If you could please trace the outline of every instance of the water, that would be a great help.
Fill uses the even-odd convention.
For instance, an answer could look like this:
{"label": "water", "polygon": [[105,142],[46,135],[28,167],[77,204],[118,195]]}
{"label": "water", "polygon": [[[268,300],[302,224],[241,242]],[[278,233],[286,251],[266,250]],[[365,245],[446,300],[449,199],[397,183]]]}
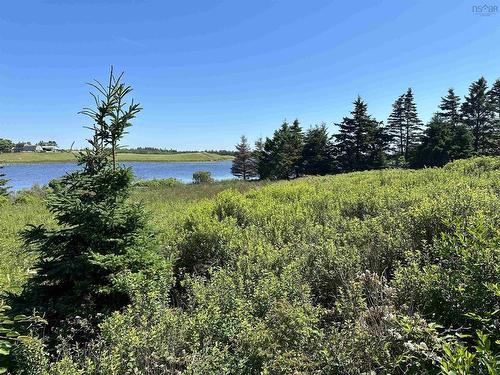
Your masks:
{"label": "water", "polygon": [[[230,173],[231,161],[220,161],[218,162],[176,162],[172,163],[158,162],[131,162],[123,163],[125,166],[132,167],[135,175],[138,179],[175,178],[185,182],[191,182],[193,173],[201,170],[211,172],[213,178],[217,180],[234,178]],[[77,164],[71,163],[46,163],[32,164],[15,164],[5,165],[3,172],[9,180],[8,186],[14,191],[29,188],[36,184],[41,185],[45,185],[51,180],[59,177],[78,168]]]}

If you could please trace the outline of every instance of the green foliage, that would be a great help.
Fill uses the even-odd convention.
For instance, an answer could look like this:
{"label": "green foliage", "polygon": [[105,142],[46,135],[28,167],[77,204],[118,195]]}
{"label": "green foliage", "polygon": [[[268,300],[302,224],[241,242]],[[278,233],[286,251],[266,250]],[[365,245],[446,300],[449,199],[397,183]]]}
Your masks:
{"label": "green foliage", "polygon": [[419,132],[422,124],[418,116],[413,94],[411,87],[393,103],[393,110],[388,119],[388,133],[391,137],[393,149],[398,157],[404,157],[404,160],[408,161],[413,149],[418,143]]}
{"label": "green foliage", "polygon": [[298,120],[295,120],[291,126],[285,120],[279,129],[275,131],[272,138],[266,138],[265,142],[259,141],[256,145],[257,170],[261,179],[288,179],[295,178],[299,176],[303,145],[303,134]]}
{"label": "green foliage", "polygon": [[7,139],[0,138],[0,153],[9,153],[14,146],[14,144],[11,140]]}
{"label": "green foliage", "polygon": [[141,188],[152,188],[156,189],[165,188],[170,188],[182,185],[181,181],[174,178],[168,178],[166,179],[157,179],[141,180],[135,181],[134,186]]}
{"label": "green foliage", "polygon": [[384,151],[386,147],[387,140],[384,131],[379,123],[367,113],[367,106],[358,95],[357,99],[354,103],[354,108],[351,113],[352,117],[345,117],[339,125],[339,133],[335,137],[335,155],[338,170],[344,172],[366,170],[383,167],[385,164]]}
{"label": "green foliage", "polygon": [[[33,326],[46,323],[44,320],[36,316],[29,317],[24,315],[10,315],[11,307],[5,304],[4,300],[0,300],[0,374],[5,374],[8,370],[16,367],[16,360],[12,364],[11,352],[14,347],[17,360],[25,353],[21,348],[28,348],[36,339],[23,335],[19,331],[22,329],[26,330]],[[18,361],[17,365],[22,367],[22,371],[30,367],[35,366],[37,361],[44,361],[44,358],[35,359],[36,355],[30,352],[26,359],[21,362]]]}
{"label": "green foliage", "polygon": [[[472,155],[472,138],[471,134],[465,126],[461,124],[457,124],[453,125],[452,120],[445,121],[446,117],[442,117],[435,115],[425,130],[420,144],[418,145],[412,165],[417,167],[432,166],[442,166],[453,160],[457,159],[466,158]],[[452,119],[455,118],[450,115]]]}
{"label": "green foliage", "polygon": [[309,128],[304,136],[304,144],[302,153],[301,168],[301,173],[308,175],[324,175],[332,173],[334,170],[334,151],[325,124]]}
{"label": "green foliage", "polygon": [[257,176],[256,162],[247,140],[246,136],[241,136],[240,143],[236,147],[237,152],[233,161],[231,169],[231,173],[236,177],[241,178],[245,180],[253,178]]}
{"label": "green foliage", "polygon": [[[492,156],[456,161],[444,167],[411,171],[392,169],[299,179],[272,183],[233,181],[197,185],[184,184],[168,187],[142,186],[133,192],[132,199],[143,201],[151,215],[161,249],[155,246],[157,253],[146,256],[142,250],[127,252],[138,267],[118,274],[113,285],[128,291],[128,305],[106,317],[100,325],[95,337],[84,345],[75,345],[73,335],[82,334],[78,327],[66,332],[58,351],[59,355],[48,367],[48,374],[302,374],[494,374],[499,372],[498,318],[500,282],[499,262],[500,160]],[[159,263],[156,254],[172,262]]]}
{"label": "green foliage", "polygon": [[214,182],[214,180],[211,175],[211,172],[207,171],[198,171],[193,173],[193,183],[195,184],[199,184],[210,183]]}
{"label": "green foliage", "polygon": [[[156,256],[155,243],[149,240],[145,224],[146,216],[141,205],[129,202],[132,174],[130,169],[116,165],[114,155],[125,130],[131,125],[130,121],[139,110],[138,104],[132,104],[126,109],[124,99],[132,89],[121,82],[121,76],[116,79],[111,70],[108,86],[104,87],[98,82],[92,85],[104,98],[99,99],[97,94],[93,95],[96,102],[96,110],[84,109],[84,113],[92,118],[93,124],[89,127],[94,135],[89,141],[91,147],[78,155],[78,163],[83,167],[51,183],[51,190],[46,197],[48,208],[55,218],[57,226],[32,225],[23,232],[26,250],[39,253],[39,260],[36,265],[36,273],[28,282],[21,296],[15,299],[17,309],[28,311],[34,310],[42,312],[49,322],[47,333],[52,340],[75,329],[80,331],[74,335],[76,341],[85,341],[89,339],[97,322],[105,315],[126,305],[131,299],[122,275],[146,272],[149,268],[160,268],[164,261]],[[80,322],[90,322],[80,327]]]}
{"label": "green foliage", "polygon": [[8,194],[8,187],[6,186],[9,180],[5,179],[5,175],[6,174],[2,173],[3,165],[0,164],[0,197],[3,196],[7,196]]}
{"label": "green foliage", "polygon": [[488,89],[486,80],[482,77],[471,84],[469,88],[469,92],[462,105],[461,109],[464,122],[470,130],[473,136],[473,149],[474,153],[479,155],[498,154],[498,144],[497,142],[500,131],[498,127],[498,123],[494,121],[494,117],[492,112],[495,107],[492,105],[495,95],[492,93],[488,98]]}

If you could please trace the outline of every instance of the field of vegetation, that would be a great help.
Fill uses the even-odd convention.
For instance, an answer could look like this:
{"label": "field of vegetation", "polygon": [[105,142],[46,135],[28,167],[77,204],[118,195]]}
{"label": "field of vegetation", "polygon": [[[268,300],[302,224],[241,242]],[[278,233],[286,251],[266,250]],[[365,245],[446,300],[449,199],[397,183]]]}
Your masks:
{"label": "field of vegetation", "polygon": [[[149,218],[150,244],[165,263],[154,272],[125,273],[130,301],[127,307],[104,318],[95,334],[85,331],[86,322],[60,340],[56,350],[48,350],[40,339],[21,341],[13,351],[13,373],[26,374],[422,374],[495,374],[499,373],[500,229],[500,158],[486,157],[457,161],[440,168],[417,170],[381,170],[269,183],[234,181],[186,186],[166,180],[135,184],[130,201],[143,203]],[[44,224],[54,228],[53,215],[44,207],[45,193],[35,191],[2,200],[0,214],[0,289],[18,294],[29,277],[38,254],[22,247],[18,234],[28,224]],[[84,344],[74,344],[83,331],[90,337]]]}
{"label": "field of vegetation", "polygon": [[[187,153],[174,153],[170,154],[166,153],[151,154],[141,153],[117,153],[117,160],[124,162],[204,162],[226,160],[231,160],[232,156],[203,152],[191,152]],[[26,152],[22,153],[0,153],[0,164],[17,163],[44,163],[67,162],[75,162],[75,157],[74,153],[66,152],[51,152],[43,153]]]}

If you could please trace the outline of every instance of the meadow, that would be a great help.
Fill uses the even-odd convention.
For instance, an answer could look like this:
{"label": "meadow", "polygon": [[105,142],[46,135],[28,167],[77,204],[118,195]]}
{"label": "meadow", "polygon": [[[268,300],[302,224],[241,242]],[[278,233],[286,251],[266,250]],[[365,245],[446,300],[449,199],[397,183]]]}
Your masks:
{"label": "meadow", "polygon": [[[163,154],[131,153],[117,153],[117,161],[128,162],[195,162],[229,160],[233,157],[226,155],[222,155],[204,152],[192,152],[188,153]],[[47,163],[76,162],[75,153],[69,152],[48,152],[42,153],[25,152],[21,153],[0,153],[0,164],[21,163]]]}
{"label": "meadow", "polygon": [[[498,374],[500,364],[498,313],[500,297],[500,158],[485,157],[453,162],[444,167],[418,170],[383,170],[274,182],[227,181],[209,184],[187,185],[161,180],[136,183],[131,200],[145,205],[157,250],[171,265],[161,274],[128,277],[135,287],[129,307],[106,318],[100,326],[100,333],[84,346],[74,347],[68,337],[49,358],[40,339],[21,344],[14,353],[18,374],[379,374]],[[36,254],[23,250],[18,234],[27,224],[52,223],[51,215],[44,207],[44,191],[31,191],[3,200],[0,212],[0,289],[18,294],[30,273]]]}

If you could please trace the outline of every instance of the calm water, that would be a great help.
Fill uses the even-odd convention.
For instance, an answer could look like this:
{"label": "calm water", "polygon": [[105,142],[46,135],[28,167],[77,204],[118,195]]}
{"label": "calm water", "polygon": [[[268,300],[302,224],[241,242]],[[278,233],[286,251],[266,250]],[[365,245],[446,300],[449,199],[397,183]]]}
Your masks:
{"label": "calm water", "polygon": [[[172,177],[180,180],[184,182],[188,182],[192,181],[192,174],[197,171],[210,171],[213,178],[218,180],[229,179],[233,177],[230,172],[231,165],[231,161],[220,161],[218,162],[177,162],[173,163],[151,162],[134,162],[122,163],[125,165],[133,168],[136,177],[140,179],[144,179],[167,178]],[[16,164],[6,165],[3,170],[6,176],[10,180],[8,184],[12,190],[18,190],[32,187],[34,184],[45,185],[51,180],[59,177],[78,168],[76,164],[70,163],[47,163],[45,164]]]}

